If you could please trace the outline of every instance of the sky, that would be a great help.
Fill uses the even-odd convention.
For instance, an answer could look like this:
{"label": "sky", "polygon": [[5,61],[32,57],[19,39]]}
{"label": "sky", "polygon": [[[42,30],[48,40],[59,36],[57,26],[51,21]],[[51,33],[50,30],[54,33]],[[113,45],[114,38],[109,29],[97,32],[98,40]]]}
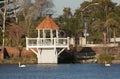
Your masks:
{"label": "sky", "polygon": [[[55,17],[63,14],[63,11],[64,7],[70,7],[73,14],[75,11],[75,9],[79,8],[81,3],[84,1],[91,1],[89,0],[52,0],[54,4],[55,5],[53,9],[54,13],[53,17],[54,16]],[[112,1],[117,3],[120,4],[120,0],[112,0]]]}

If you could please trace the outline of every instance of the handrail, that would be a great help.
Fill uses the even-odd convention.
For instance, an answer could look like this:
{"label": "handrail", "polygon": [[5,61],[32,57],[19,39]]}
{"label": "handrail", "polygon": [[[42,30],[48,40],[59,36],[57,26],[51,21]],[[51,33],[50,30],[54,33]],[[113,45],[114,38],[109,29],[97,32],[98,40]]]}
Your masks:
{"label": "handrail", "polygon": [[42,47],[69,47],[69,37],[67,38],[26,38],[26,44],[27,50],[30,46],[31,48],[34,47],[34,48],[37,47],[35,48],[39,47],[37,48]]}

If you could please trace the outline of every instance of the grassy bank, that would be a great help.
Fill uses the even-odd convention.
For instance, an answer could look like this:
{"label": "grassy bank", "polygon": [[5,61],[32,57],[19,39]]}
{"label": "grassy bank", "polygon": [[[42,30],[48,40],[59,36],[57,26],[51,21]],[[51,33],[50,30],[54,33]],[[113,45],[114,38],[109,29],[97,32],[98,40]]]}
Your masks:
{"label": "grassy bank", "polygon": [[12,58],[4,59],[0,60],[0,64],[18,64],[20,62],[23,64],[33,64],[37,63],[37,62],[36,58],[31,58],[33,59],[27,58],[19,58],[15,57],[17,58]]}

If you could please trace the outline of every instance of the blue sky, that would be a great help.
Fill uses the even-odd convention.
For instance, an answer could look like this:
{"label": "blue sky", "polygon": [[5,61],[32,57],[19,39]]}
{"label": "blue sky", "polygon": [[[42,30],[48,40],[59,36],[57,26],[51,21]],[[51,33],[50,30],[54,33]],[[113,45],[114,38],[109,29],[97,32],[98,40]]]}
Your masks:
{"label": "blue sky", "polygon": [[[84,1],[87,1],[85,0],[52,0],[54,4],[55,5],[53,9],[54,11],[54,16],[57,16],[62,15],[63,11],[63,8],[66,7],[70,7],[72,12],[74,13],[75,9],[79,8],[81,3]],[[112,1],[117,3],[120,4],[120,0],[112,0]],[[91,0],[86,0],[89,1]]]}

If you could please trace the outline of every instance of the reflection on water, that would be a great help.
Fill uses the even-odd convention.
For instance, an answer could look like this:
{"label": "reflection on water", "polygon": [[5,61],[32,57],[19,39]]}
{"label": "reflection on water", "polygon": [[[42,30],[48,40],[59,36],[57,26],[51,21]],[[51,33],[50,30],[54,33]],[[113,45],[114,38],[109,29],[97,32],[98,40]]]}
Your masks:
{"label": "reflection on water", "polygon": [[0,65],[0,79],[120,79],[120,65],[113,65],[110,67],[105,67],[104,65],[98,64],[41,64],[43,65],[39,64],[35,64],[37,65],[27,65],[27,67],[23,68],[19,68],[18,65]]}

